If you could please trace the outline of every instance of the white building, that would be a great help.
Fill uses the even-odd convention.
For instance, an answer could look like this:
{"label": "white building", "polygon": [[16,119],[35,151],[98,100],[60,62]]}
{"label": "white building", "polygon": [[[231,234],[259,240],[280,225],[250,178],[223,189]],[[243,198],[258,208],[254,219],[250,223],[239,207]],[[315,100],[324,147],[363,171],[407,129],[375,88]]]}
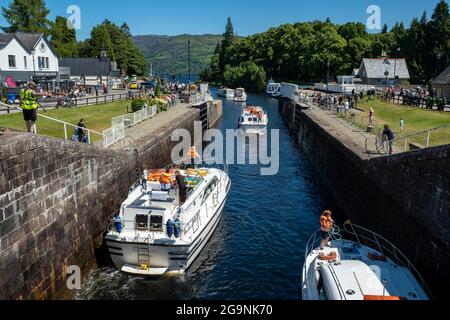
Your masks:
{"label": "white building", "polygon": [[53,90],[58,86],[59,80],[59,63],[58,58],[49,44],[42,34],[36,33],[2,33],[0,36],[0,79],[4,83],[6,79],[13,80],[18,86],[32,80],[40,84],[45,89]]}

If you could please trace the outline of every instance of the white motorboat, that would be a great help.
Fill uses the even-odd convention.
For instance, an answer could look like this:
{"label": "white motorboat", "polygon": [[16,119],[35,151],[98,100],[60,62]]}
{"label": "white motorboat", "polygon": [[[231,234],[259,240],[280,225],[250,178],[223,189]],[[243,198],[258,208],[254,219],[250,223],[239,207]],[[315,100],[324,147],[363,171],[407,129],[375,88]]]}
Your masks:
{"label": "white motorboat", "polygon": [[106,238],[106,243],[113,262],[117,269],[129,274],[141,276],[159,277],[171,273],[181,274],[190,267],[214,232],[221,218],[231,183],[227,173],[217,169],[196,169],[179,172],[184,176],[190,187],[187,199],[183,205],[179,203],[179,193],[173,189],[169,192],[161,191],[159,176],[165,171],[160,171],[150,174],[147,186],[148,192],[144,191],[138,182],[131,190],[128,198],[121,206],[120,213],[115,219]]}
{"label": "white motorboat", "polygon": [[268,123],[268,116],[261,107],[249,107],[244,109],[239,119],[239,129],[241,129],[247,134],[264,134],[267,129]]}
{"label": "white motorboat", "polygon": [[269,80],[269,82],[266,88],[266,94],[271,97],[274,98],[279,98],[281,95],[281,84],[279,83],[275,83],[275,81],[273,80]]}
{"label": "white motorboat", "polygon": [[343,232],[336,227],[333,231],[330,246],[320,250],[319,244],[322,240],[320,231],[314,234],[309,241],[306,248],[305,264],[303,269],[302,284],[302,300],[394,300],[429,300],[431,296],[422,278],[403,253],[387,240],[371,231],[349,223],[345,223]]}
{"label": "white motorboat", "polygon": [[247,100],[247,95],[245,89],[241,88],[239,88],[234,91],[234,101],[237,102],[246,102]]}
{"label": "white motorboat", "polygon": [[228,99],[234,99],[234,91],[233,89],[223,88],[221,89],[219,89],[217,93],[218,97],[220,97]]}

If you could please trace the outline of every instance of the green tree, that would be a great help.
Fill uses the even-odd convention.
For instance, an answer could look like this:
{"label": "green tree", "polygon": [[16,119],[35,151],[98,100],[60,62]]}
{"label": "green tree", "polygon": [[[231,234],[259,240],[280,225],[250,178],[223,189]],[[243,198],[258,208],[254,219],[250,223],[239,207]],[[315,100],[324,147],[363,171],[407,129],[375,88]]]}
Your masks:
{"label": "green tree", "polygon": [[9,26],[7,27],[2,27],[3,31],[8,32],[18,32],[43,33],[47,37],[50,33],[51,23],[47,18],[49,11],[47,8],[44,0],[15,0],[7,7],[2,7],[2,13]]}
{"label": "green tree", "polygon": [[[430,40],[429,45],[431,49],[429,54],[433,55],[429,58],[430,63],[435,57],[437,73],[441,72],[449,65],[450,61],[450,19],[449,6],[445,0],[441,0],[436,7],[429,23],[429,33],[427,36]],[[429,75],[433,76],[435,72],[433,70],[432,66],[430,65]]]}
{"label": "green tree", "polygon": [[75,57],[77,54],[77,47],[76,34],[74,29],[69,29],[67,26],[67,19],[59,16],[57,16],[51,30],[51,44],[53,48],[59,56],[64,57]]}
{"label": "green tree", "polygon": [[232,46],[235,41],[235,34],[233,25],[230,16],[227,20],[225,31],[223,35],[223,39],[220,46],[219,62],[220,70],[223,71],[226,63],[226,57],[228,49]]}

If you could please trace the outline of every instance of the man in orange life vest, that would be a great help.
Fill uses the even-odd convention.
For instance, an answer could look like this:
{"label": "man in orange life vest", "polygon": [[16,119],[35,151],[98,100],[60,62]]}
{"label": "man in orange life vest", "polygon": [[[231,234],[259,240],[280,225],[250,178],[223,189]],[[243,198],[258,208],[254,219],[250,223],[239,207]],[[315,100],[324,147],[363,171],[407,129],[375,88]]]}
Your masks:
{"label": "man in orange life vest", "polygon": [[322,213],[322,214],[320,218],[321,230],[322,239],[320,247],[320,250],[323,250],[325,246],[330,246],[328,245],[331,239],[330,233],[334,223],[333,219],[331,218],[332,214],[332,212],[328,210],[327,210]]}
{"label": "man in orange life vest", "polygon": [[171,191],[172,183],[172,174],[171,174],[169,169],[167,169],[166,172],[161,175],[160,180],[161,187],[162,191],[166,191],[169,192]]}

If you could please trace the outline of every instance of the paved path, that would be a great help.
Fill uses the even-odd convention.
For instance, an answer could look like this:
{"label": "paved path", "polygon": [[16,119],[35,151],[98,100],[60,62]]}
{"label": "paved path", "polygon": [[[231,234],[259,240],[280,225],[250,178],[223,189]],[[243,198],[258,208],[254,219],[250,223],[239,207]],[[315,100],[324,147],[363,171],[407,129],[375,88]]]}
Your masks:
{"label": "paved path", "polygon": [[186,104],[182,103],[170,109],[166,112],[160,113],[154,117],[141,123],[136,126],[130,128],[126,131],[128,136],[137,141],[142,138],[149,135],[151,133],[156,133],[161,129],[174,122],[175,119],[178,119],[192,110],[192,104]]}
{"label": "paved path", "polygon": [[[331,111],[321,109],[321,108],[315,105],[311,105],[309,109],[304,111],[308,116],[333,136],[339,140],[361,158],[366,159],[381,156],[376,150],[375,140],[375,136],[353,125],[352,124]],[[355,109],[348,112],[359,113]],[[369,154],[367,153],[366,146],[366,141],[368,146]]]}

